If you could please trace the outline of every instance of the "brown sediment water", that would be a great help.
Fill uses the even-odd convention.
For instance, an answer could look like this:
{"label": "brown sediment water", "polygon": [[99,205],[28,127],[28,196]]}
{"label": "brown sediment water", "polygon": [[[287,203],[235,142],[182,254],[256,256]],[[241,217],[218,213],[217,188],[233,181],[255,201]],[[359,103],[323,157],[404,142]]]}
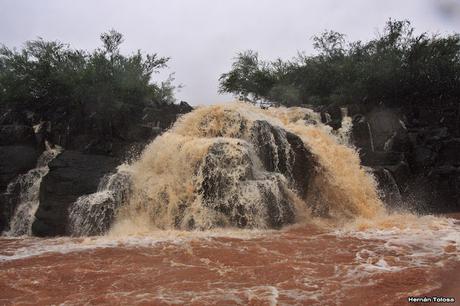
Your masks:
{"label": "brown sediment water", "polygon": [[433,217],[422,217],[419,223],[398,227],[378,225],[372,229],[360,230],[351,229],[335,230],[321,224],[296,226],[277,231],[220,230],[199,232],[171,231],[158,231],[146,236],[134,236],[117,239],[113,237],[40,239],[36,238],[1,238],[0,243],[0,305],[91,304],[176,305],[404,305],[407,297],[435,294],[458,297],[458,284],[447,283],[446,275],[459,276],[459,252],[458,221]]}
{"label": "brown sediment water", "polygon": [[[290,201],[295,209],[297,223],[306,223],[310,218],[309,206],[326,207],[330,218],[339,224],[355,217],[372,218],[385,213],[377,192],[375,180],[361,167],[358,153],[351,147],[343,144],[347,131],[343,130],[333,135],[331,128],[322,124],[318,114],[306,108],[271,108],[266,110],[244,103],[233,103],[199,108],[179,119],[171,129],[153,141],[144,151],[139,160],[124,168],[131,173],[133,180],[133,191],[129,202],[122,208],[112,231],[121,234],[149,231],[156,228],[164,229],[179,228],[186,229],[192,220],[196,228],[205,229],[231,224],[231,215],[225,215],[208,207],[198,191],[204,179],[200,168],[211,147],[216,144],[226,143],[224,154],[228,160],[244,160],[248,155],[251,160],[251,173],[260,178],[256,184],[246,185],[243,191],[240,186],[241,178],[248,169],[240,163],[236,163],[231,170],[218,168],[212,170],[224,172],[228,181],[225,188],[232,191],[225,193],[230,197],[239,193],[239,205],[245,208],[245,218],[251,228],[267,228],[265,214],[266,204],[258,189],[264,181],[267,189],[275,189],[270,183],[261,179],[269,173],[263,167],[257,155],[257,148],[252,144],[253,128],[260,121],[268,122],[271,126],[297,135],[317,160],[315,177],[309,187],[307,198],[301,201],[284,176],[280,181],[284,190],[291,190]],[[278,152],[277,143],[273,136],[264,140],[266,144],[274,149],[275,168],[279,159],[279,153],[289,157],[289,152]],[[288,174],[296,169],[287,169]],[[232,202],[224,197],[223,202]],[[278,141],[287,143],[286,138]],[[291,148],[288,143],[284,148]]]}
{"label": "brown sediment water", "polygon": [[[388,213],[380,201],[374,178],[361,166],[357,152],[347,144],[347,124],[336,133],[321,123],[317,114],[305,108],[282,108],[262,110],[244,103],[199,108],[179,119],[172,129],[157,138],[147,147],[138,161],[122,167],[132,178],[132,194],[118,213],[114,225],[106,236],[71,238],[0,237],[0,304],[9,305],[90,304],[115,305],[119,304],[136,305],[405,305],[409,296],[442,295],[458,298],[458,283],[460,251],[459,216],[418,216],[405,212]],[[250,186],[241,192],[237,184],[241,175],[238,163],[229,175],[228,188],[233,192],[240,192],[241,205],[247,205],[247,229],[232,228],[230,217],[208,208],[197,190],[203,179],[200,167],[212,144],[226,142],[225,155],[232,161],[250,155],[252,172],[263,177],[264,170],[251,142],[251,128],[259,119],[298,136],[315,157],[316,171],[305,199],[298,198],[294,189],[289,195],[295,214],[295,223],[276,230],[269,229],[264,217],[266,204]],[[328,217],[312,215],[311,205],[327,207]],[[185,230],[191,218],[195,225],[195,230]],[[275,146],[274,140],[267,139],[268,145]],[[286,179],[278,181],[291,188]]]}

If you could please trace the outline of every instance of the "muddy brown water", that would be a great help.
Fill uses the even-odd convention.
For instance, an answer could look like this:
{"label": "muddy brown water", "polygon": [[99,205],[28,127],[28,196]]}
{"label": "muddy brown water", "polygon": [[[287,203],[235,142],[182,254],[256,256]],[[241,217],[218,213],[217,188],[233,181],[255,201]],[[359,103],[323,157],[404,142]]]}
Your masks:
{"label": "muddy brown water", "polygon": [[335,230],[312,225],[297,226],[278,231],[233,231],[227,230],[200,232],[159,231],[150,235],[125,237],[65,238],[43,239],[29,237],[0,239],[0,305],[46,305],[57,304],[68,305],[93,304],[114,305],[305,305],[405,305],[409,296],[442,295],[455,297],[458,305],[460,272],[458,236],[459,220],[429,217],[420,222],[423,226],[412,226],[400,229],[394,227],[353,230]]}

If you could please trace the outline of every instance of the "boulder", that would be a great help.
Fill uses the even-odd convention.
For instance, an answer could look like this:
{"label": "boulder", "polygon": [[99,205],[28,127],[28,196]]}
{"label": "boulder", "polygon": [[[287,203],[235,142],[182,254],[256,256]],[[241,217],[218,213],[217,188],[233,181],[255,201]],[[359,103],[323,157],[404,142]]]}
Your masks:
{"label": "boulder", "polygon": [[36,219],[33,224],[32,229],[33,233],[38,236],[55,236],[68,234],[68,208],[72,204],[81,196],[96,192],[100,181],[103,176],[113,172],[118,163],[116,159],[107,156],[83,154],[75,151],[65,151],[48,164],[50,171],[43,179],[40,188],[40,203],[37,211],[35,215]]}

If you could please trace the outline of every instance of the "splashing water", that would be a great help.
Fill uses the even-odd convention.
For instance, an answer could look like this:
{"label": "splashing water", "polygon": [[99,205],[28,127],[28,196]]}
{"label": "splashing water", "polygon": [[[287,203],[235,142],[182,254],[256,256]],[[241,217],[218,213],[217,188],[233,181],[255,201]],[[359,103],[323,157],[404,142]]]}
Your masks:
{"label": "splashing water", "polygon": [[[277,305],[403,305],[408,297],[430,294],[453,296],[458,293],[458,277],[460,253],[459,220],[429,216],[422,217],[403,212],[387,213],[379,199],[374,178],[361,167],[357,153],[348,143],[349,127],[346,115],[341,129],[335,132],[321,123],[318,114],[305,108],[282,108],[263,110],[241,103],[200,108],[180,119],[171,130],[158,137],[147,147],[138,161],[101,180],[97,193],[80,197],[69,209],[73,235],[103,234],[114,217],[115,223],[107,235],[96,237],[20,238],[0,237],[0,302],[18,304],[108,304]],[[43,284],[53,283],[53,291]],[[68,288],[78,288],[71,295]]]}
{"label": "splashing water", "polygon": [[38,159],[37,164],[35,168],[20,176],[8,185],[6,192],[8,194],[13,194],[15,190],[19,190],[19,200],[9,225],[9,230],[3,234],[9,236],[31,235],[31,229],[35,214],[39,204],[39,191],[42,178],[49,172],[48,163],[56,157],[61,151],[59,148],[52,149],[48,147]]}
{"label": "splashing water", "polygon": [[105,233],[111,224],[119,206],[127,199],[130,189],[130,175],[120,167],[119,171],[113,174],[104,176],[99,184],[97,192],[92,194],[81,196],[69,207],[69,231],[74,236],[81,236],[100,235]]}
{"label": "splashing water", "polygon": [[[382,204],[377,194],[374,179],[360,165],[359,157],[354,149],[341,143],[347,143],[350,126],[345,124],[336,136],[331,132],[331,128],[320,123],[320,115],[307,108],[272,108],[265,110],[243,103],[234,103],[225,105],[202,107],[180,118],[170,130],[154,140],[145,150],[140,159],[131,166],[133,189],[129,202],[121,209],[113,230],[119,232],[129,231],[140,232],[161,228],[196,228],[205,229],[222,226],[233,226],[255,228],[265,228],[276,227],[294,222],[307,222],[311,214],[326,215],[339,222],[358,216],[372,217],[383,212]],[[311,164],[305,173],[298,173],[303,164]]]}

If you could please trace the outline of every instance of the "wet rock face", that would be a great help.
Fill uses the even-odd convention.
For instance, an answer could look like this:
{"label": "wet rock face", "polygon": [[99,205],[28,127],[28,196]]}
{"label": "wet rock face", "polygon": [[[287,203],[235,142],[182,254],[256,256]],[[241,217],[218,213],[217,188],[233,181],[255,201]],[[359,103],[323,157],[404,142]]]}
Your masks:
{"label": "wet rock face", "polygon": [[297,136],[265,121],[261,120],[255,121],[250,130],[250,137],[249,142],[241,140],[234,142],[220,141],[211,146],[198,171],[198,177],[202,178],[197,189],[206,206],[228,217],[232,226],[245,227],[252,227],[261,222],[256,222],[256,218],[263,218],[263,223],[270,228],[277,228],[294,222],[295,210],[292,200],[292,191],[302,198],[306,198],[310,181],[314,173],[315,162],[313,156],[305,147],[301,139]]}
{"label": "wet rock face", "polygon": [[265,121],[256,121],[251,129],[251,141],[255,147],[258,156],[262,162],[265,169],[270,172],[277,172],[282,174],[287,178],[297,191],[300,196],[304,198],[308,191],[308,185],[313,174],[315,162],[313,156],[305,147],[301,139],[296,135],[286,131],[283,129],[272,125]]}
{"label": "wet rock face", "polygon": [[400,189],[391,171],[385,168],[376,167],[373,172],[374,175],[377,180],[381,194],[382,199],[387,205],[391,209],[397,210],[403,208],[403,203]]}
{"label": "wet rock face", "polygon": [[284,225],[293,223],[295,214],[292,204],[289,200],[286,181],[277,173],[259,169],[258,173],[254,173],[254,162],[250,156],[251,147],[245,142],[230,143],[220,142],[211,146],[199,170],[202,180],[198,190],[205,206],[228,217],[231,226],[244,227],[255,227],[257,219],[262,218],[268,228],[278,228]]}
{"label": "wet rock face", "polygon": [[35,167],[39,153],[37,149],[31,146],[25,145],[9,145],[7,146],[0,146],[0,232],[7,229],[10,219],[16,207],[20,190],[13,190],[7,191],[7,186],[22,174],[23,174]]}
{"label": "wet rock face", "polygon": [[132,183],[130,175],[125,172],[118,172],[111,175],[104,176],[99,184],[98,191],[92,194],[80,196],[75,202],[70,205],[69,210],[69,224],[68,229],[70,235],[77,236],[84,236],[103,235],[109,230],[114,220],[118,210],[128,199],[131,191]]}
{"label": "wet rock face", "polygon": [[7,186],[22,174],[35,167],[40,150],[35,137],[34,130],[30,127],[22,124],[15,114],[10,112],[5,112],[0,118],[0,210],[0,232],[7,229],[11,217],[16,207],[18,200],[19,190],[13,190],[7,191]]}
{"label": "wet rock face", "polygon": [[31,127],[24,125],[17,125],[11,124],[13,125],[6,125],[0,126],[0,145],[12,145],[16,144],[36,146],[36,140],[34,131]]}
{"label": "wet rock face", "polygon": [[19,145],[15,145],[11,146],[0,146],[0,184],[1,190],[5,190],[8,183],[19,174],[25,173],[26,172],[35,166],[39,153],[35,148],[29,146]]}
{"label": "wet rock face", "polygon": [[[460,132],[460,108],[451,106],[438,104],[429,106],[422,104],[414,106],[410,109],[384,108],[369,109],[356,116],[353,122],[352,137],[354,145],[360,150],[360,155],[363,165],[372,167],[383,192],[383,199],[391,207],[396,201],[398,190],[401,194],[402,202],[409,203],[411,208],[424,213],[455,212],[460,211],[460,140],[458,136]],[[395,181],[398,188],[393,187]]]}
{"label": "wet rock face", "polygon": [[68,234],[68,208],[73,203],[81,196],[96,192],[102,177],[108,173],[113,172],[118,163],[114,158],[98,155],[93,155],[83,154],[73,151],[64,151],[49,164],[50,171],[43,179],[40,188],[40,203],[37,211],[35,215],[36,219],[32,227],[32,232],[38,236],[52,236]]}
{"label": "wet rock face", "polygon": [[46,141],[52,147],[57,145],[66,150],[53,164],[51,173],[43,181],[40,197],[41,204],[37,214],[39,218],[32,228],[37,235],[61,235],[67,232],[65,224],[68,216],[67,207],[81,196],[96,192],[101,177],[114,171],[115,165],[134,158],[142,151],[143,147],[164,130],[172,125],[178,116],[191,111],[192,107],[185,102],[178,104],[167,104],[152,105],[146,108],[119,112],[110,118],[110,122],[99,112],[89,109],[78,111],[69,111],[65,108],[56,108],[40,117],[34,112],[23,109],[11,110],[2,108],[0,116],[0,232],[6,230],[19,201],[20,188],[12,188],[7,192],[7,186],[36,166],[37,159],[46,147]]}

